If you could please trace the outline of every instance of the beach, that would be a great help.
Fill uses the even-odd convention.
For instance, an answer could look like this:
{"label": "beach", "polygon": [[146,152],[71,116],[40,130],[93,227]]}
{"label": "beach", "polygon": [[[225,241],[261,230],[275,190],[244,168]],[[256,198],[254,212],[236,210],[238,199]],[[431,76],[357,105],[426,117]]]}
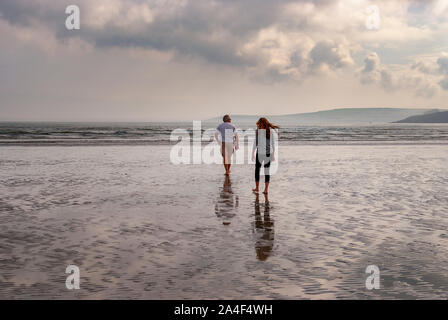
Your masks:
{"label": "beach", "polygon": [[[349,145],[279,145],[278,172],[272,176],[269,198],[253,195],[253,164],[233,165],[230,181],[226,181],[221,164],[174,165],[169,161],[170,145],[55,146],[4,146],[0,148],[0,299],[120,299],[368,299],[448,299],[448,173],[448,150],[445,145],[367,144]],[[80,290],[67,290],[65,269],[68,265],[77,265],[80,270]],[[365,268],[375,264],[380,270],[380,290],[367,290]]]}

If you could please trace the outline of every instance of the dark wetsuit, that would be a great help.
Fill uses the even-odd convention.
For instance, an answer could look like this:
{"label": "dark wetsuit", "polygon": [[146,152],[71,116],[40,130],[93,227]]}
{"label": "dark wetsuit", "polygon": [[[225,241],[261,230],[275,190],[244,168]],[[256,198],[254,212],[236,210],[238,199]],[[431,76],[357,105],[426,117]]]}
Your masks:
{"label": "dark wetsuit", "polygon": [[[257,148],[255,167],[255,181],[258,182],[260,181],[260,172],[262,164],[263,163],[265,178],[265,183],[271,182],[270,181],[270,176],[269,172],[271,163],[271,150],[272,152],[272,156],[275,150],[274,145],[274,140],[272,136],[272,132],[273,130],[270,131],[271,135],[270,139],[266,139],[266,151],[261,160],[259,157],[259,143],[258,130],[256,130],[255,136],[256,135],[254,143],[254,149]],[[263,142],[261,145],[264,146]],[[272,146],[272,151],[271,149]]]}

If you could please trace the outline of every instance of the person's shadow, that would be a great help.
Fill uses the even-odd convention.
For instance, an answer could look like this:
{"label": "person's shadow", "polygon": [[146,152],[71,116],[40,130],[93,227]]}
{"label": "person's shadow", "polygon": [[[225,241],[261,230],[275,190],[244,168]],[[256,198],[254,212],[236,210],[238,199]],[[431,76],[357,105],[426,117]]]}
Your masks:
{"label": "person's shadow", "polygon": [[226,175],[223,185],[220,189],[219,196],[215,206],[215,212],[218,217],[223,219],[223,225],[230,225],[230,219],[235,215],[235,211],[239,205],[239,200],[238,195],[235,195],[232,189],[231,183],[230,176]]}
{"label": "person's shadow", "polygon": [[263,216],[262,218],[259,199],[259,195],[256,193],[256,198],[254,203],[255,213],[255,234],[256,238],[255,247],[257,259],[261,261],[265,261],[271,254],[273,250],[274,240],[274,222],[270,216],[270,206],[268,198],[268,195],[264,194],[265,199]]}

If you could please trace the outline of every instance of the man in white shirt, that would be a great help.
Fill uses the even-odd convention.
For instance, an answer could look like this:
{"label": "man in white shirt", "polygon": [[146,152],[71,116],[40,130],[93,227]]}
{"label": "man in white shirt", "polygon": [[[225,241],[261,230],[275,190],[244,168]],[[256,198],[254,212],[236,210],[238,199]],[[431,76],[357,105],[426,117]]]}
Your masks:
{"label": "man in white shirt", "polygon": [[238,136],[235,127],[231,123],[231,119],[229,115],[225,115],[223,118],[223,122],[217,127],[217,131],[215,135],[216,140],[221,143],[221,151],[223,158],[224,167],[226,172],[225,174],[228,175],[230,174],[231,159],[234,151],[234,145],[236,150],[238,150],[239,146]]}

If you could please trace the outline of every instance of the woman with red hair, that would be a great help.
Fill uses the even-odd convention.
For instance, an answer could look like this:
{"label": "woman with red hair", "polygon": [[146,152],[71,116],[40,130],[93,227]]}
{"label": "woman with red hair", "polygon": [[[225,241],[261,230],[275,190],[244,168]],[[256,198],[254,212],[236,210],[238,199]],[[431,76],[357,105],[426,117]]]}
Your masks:
{"label": "woman with red hair", "polygon": [[270,176],[269,171],[271,162],[275,161],[274,155],[275,149],[275,137],[276,131],[279,127],[269,122],[266,118],[262,117],[257,122],[257,127],[256,134],[253,146],[252,161],[255,161],[255,182],[256,186],[252,191],[258,194],[259,190],[260,173],[262,162],[264,167],[265,181],[265,190],[262,192],[267,195],[270,181]]}

